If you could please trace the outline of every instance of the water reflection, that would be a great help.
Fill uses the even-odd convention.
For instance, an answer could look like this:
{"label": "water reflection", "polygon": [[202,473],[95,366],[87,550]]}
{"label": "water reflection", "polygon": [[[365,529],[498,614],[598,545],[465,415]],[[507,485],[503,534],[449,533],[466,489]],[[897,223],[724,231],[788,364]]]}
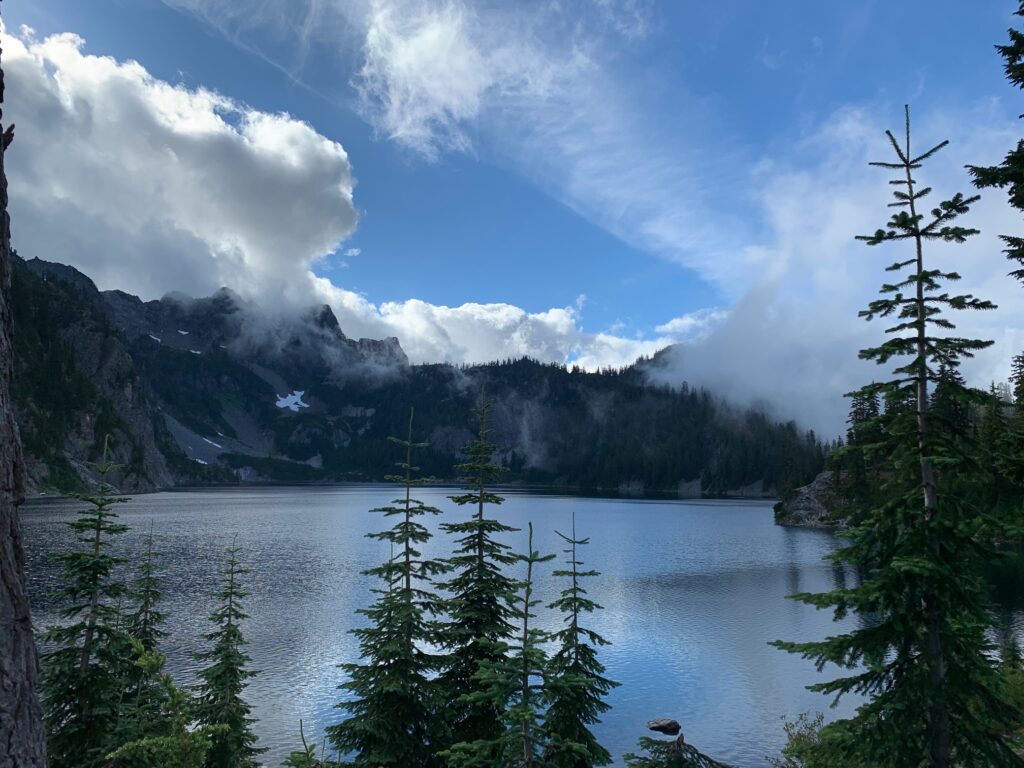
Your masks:
{"label": "water reflection", "polygon": [[[591,594],[606,609],[595,615],[592,625],[614,643],[603,654],[609,676],[623,684],[608,698],[613,707],[597,731],[616,758],[633,748],[646,720],[665,715],[681,720],[688,739],[710,754],[746,766],[758,766],[783,743],[779,715],[826,709],[829,718],[850,713],[853,701],[829,712],[826,699],[803,688],[819,679],[810,663],[767,646],[771,640],[814,640],[836,630],[829,613],[784,598],[795,591],[822,591],[853,580],[844,569],[821,559],[838,544],[828,533],[775,527],[768,503],[632,501],[511,494],[499,513],[504,521],[523,529],[533,520],[537,547],[546,552],[560,551],[554,528],[565,528],[575,508],[579,535],[592,538],[584,559],[604,574],[592,582]],[[381,526],[380,517],[366,512],[393,497],[391,488],[372,487],[236,489],[138,496],[119,510],[132,529],[118,544],[118,553],[135,558],[152,526],[167,578],[168,668],[184,683],[196,672],[192,657],[211,610],[224,551],[235,536],[251,572],[247,634],[255,667],[263,669],[250,688],[261,744],[270,748],[267,763],[274,766],[297,743],[300,718],[310,734],[339,719],[337,685],[344,680],[336,665],[356,659],[357,641],[348,631],[365,620],[353,612],[370,601],[369,580],[360,572],[387,556],[387,545],[364,537]],[[37,624],[52,622],[57,607],[51,597],[60,570],[49,556],[71,545],[71,534],[62,523],[74,507],[65,501],[28,504],[23,513],[30,584]],[[442,488],[422,492],[423,499],[446,510],[445,521],[467,516],[447,502]],[[547,572],[537,581],[538,598],[550,602],[562,586]],[[428,557],[446,554],[449,544],[443,537],[426,546]],[[525,548],[525,531],[507,539],[514,548]],[[542,619],[553,629],[558,617],[542,611]]]}

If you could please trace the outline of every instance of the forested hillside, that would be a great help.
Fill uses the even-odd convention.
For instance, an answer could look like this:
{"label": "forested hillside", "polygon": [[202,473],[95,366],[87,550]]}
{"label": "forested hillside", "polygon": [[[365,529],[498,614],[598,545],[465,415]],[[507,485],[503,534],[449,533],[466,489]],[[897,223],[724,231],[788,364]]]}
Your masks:
{"label": "forested hillside", "polygon": [[303,317],[273,316],[224,289],[204,300],[172,295],[150,303],[118,291],[99,292],[89,279],[71,267],[35,260],[15,262],[12,300],[16,333],[16,402],[32,480],[37,488],[69,489],[82,484],[109,433],[117,461],[127,467],[116,480],[126,490],[204,483],[380,480],[393,469],[387,436],[399,433],[411,407],[431,446],[420,456],[424,471],[440,479],[454,479],[458,452],[470,440],[470,409],[482,390],[495,401],[493,428],[508,481],[635,494],[662,492],[684,495],[771,495],[807,481],[822,467],[825,451],[815,436],[756,411],[732,408],[705,390],[651,384],[644,369],[658,360],[596,373],[523,359],[466,367],[409,364],[397,340],[348,339],[329,307],[314,308]]}

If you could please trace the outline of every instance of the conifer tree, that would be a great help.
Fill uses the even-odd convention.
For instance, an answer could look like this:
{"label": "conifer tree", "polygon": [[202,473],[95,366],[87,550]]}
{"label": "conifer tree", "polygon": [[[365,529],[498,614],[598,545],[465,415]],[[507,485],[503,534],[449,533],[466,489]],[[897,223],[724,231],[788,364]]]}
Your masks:
{"label": "conifer tree", "polygon": [[1019,412],[1024,413],[1024,354],[1018,354],[1013,357],[1011,363],[1011,389],[1014,401]]}
{"label": "conifer tree", "polygon": [[139,572],[132,586],[137,608],[129,619],[128,633],[142,644],[143,649],[148,652],[157,650],[160,640],[168,634],[163,628],[164,615],[160,608],[163,597],[163,580],[159,574],[155,561],[156,553],[153,548],[154,541],[152,529],[147,541],[146,555],[139,567]]}
{"label": "conifer tree", "polygon": [[[1010,205],[1024,212],[1024,139],[1020,139],[1015,147],[1008,152],[1001,164],[994,166],[967,166],[977,187],[1007,189]],[[1005,76],[1012,85],[1024,89],[1024,32],[1012,28],[1008,30],[1009,43],[995,47],[1003,59]],[[1009,274],[1024,282],[1024,238],[1018,236],[1000,235],[1006,247],[1004,252],[1009,260],[1019,266]],[[1024,0],[1019,0],[1016,16],[1024,17]]]}
{"label": "conifer tree", "polygon": [[449,768],[534,768],[540,764],[541,751],[545,743],[541,721],[543,681],[548,660],[543,647],[547,634],[530,623],[536,617],[532,610],[541,602],[534,597],[534,566],[553,559],[555,555],[542,555],[533,548],[533,523],[529,523],[527,553],[516,556],[527,567],[516,600],[514,617],[519,623],[516,638],[499,648],[503,653],[500,659],[484,663],[476,676],[479,689],[469,696],[476,702],[486,702],[496,710],[504,713],[505,729],[494,739],[457,743],[445,753]]}
{"label": "conifer tree", "polygon": [[618,684],[604,676],[605,669],[597,657],[597,649],[609,643],[601,635],[581,624],[582,617],[602,607],[588,597],[582,580],[600,575],[596,570],[581,571],[577,548],[589,543],[589,538],[577,539],[574,512],[571,537],[555,531],[568,546],[566,564],[568,568],[554,571],[554,576],[568,578],[569,584],[549,607],[563,612],[566,626],[551,636],[559,647],[550,662],[545,682],[545,697],[546,709],[543,726],[547,742],[544,753],[544,765],[553,768],[585,768],[607,765],[611,762],[611,755],[596,739],[589,729],[610,706],[603,699]]}
{"label": "conifer tree", "polygon": [[105,440],[101,462],[89,466],[98,474],[98,486],[94,493],[75,494],[75,498],[89,506],[77,512],[77,518],[66,524],[75,532],[79,548],[58,556],[63,565],[62,586],[58,593],[67,605],[59,613],[65,623],[48,629],[45,640],[54,647],[44,655],[42,690],[48,737],[49,765],[53,768],[88,768],[102,765],[111,746],[110,735],[117,721],[126,661],[118,652],[124,650],[127,638],[120,626],[120,601],[126,596],[127,588],[114,571],[124,560],[109,553],[111,538],[127,531],[129,527],[118,522],[115,506],[128,500],[113,496],[106,477],[119,466],[109,460],[109,442]]}
{"label": "conifer tree", "polygon": [[671,740],[642,737],[637,741],[644,754],[628,753],[624,757],[627,768],[732,768],[701,753],[697,748],[678,739]]}
{"label": "conifer tree", "polygon": [[512,631],[514,580],[502,570],[515,563],[516,558],[496,536],[517,530],[485,516],[486,506],[502,504],[504,498],[490,490],[504,469],[492,460],[497,447],[490,440],[490,401],[481,394],[474,412],[478,425],[477,437],[464,449],[465,461],[458,467],[467,488],[464,493],[449,497],[457,506],[469,506],[475,510],[466,522],[442,524],[443,529],[456,537],[457,548],[446,563],[455,575],[445,583],[448,620],[443,629],[443,642],[448,653],[440,680],[441,688],[449,698],[448,716],[451,729],[449,744],[499,741],[504,729],[504,715],[488,697],[473,696],[480,691],[479,675],[492,665],[502,662]]}
{"label": "conifer tree", "polygon": [[177,691],[163,671],[163,658],[158,649],[159,641],[168,634],[163,628],[164,615],[159,607],[163,598],[162,578],[158,575],[151,531],[147,544],[146,555],[139,567],[139,572],[132,585],[131,596],[135,601],[134,611],[121,623],[124,629],[119,655],[127,660],[120,696],[115,743],[125,744],[169,735],[175,718],[164,716],[170,694]]}
{"label": "conifer tree", "polygon": [[387,478],[403,487],[404,494],[390,505],[372,511],[383,513],[386,518],[399,517],[392,529],[367,536],[390,543],[393,554],[384,564],[364,572],[379,578],[384,586],[374,590],[378,598],[371,608],[359,611],[370,619],[370,627],[353,630],[360,640],[362,662],[342,665],[351,679],[340,687],[353,693],[356,698],[339,704],[351,717],[328,729],[329,738],[338,752],[354,754],[353,765],[373,768],[414,766],[424,768],[439,764],[440,739],[443,735],[439,712],[442,702],[433,678],[440,665],[439,659],[425,649],[437,641],[433,617],[441,608],[440,600],[432,588],[432,580],[445,569],[440,562],[424,558],[419,548],[428,542],[432,534],[418,518],[438,514],[442,511],[412,496],[413,489],[431,480],[415,477],[414,451],[429,444],[413,441],[413,411],[410,411],[407,438],[388,438],[405,450],[403,460],[397,463],[402,473]]}
{"label": "conifer tree", "polygon": [[[867,319],[896,317],[883,344],[860,352],[861,357],[882,364],[902,359],[890,380],[861,390],[883,392],[891,403],[915,402],[914,409],[898,408],[887,423],[886,439],[890,465],[884,500],[851,530],[851,541],[833,557],[866,571],[859,586],[794,597],[821,608],[832,607],[838,619],[854,613],[869,619],[855,629],[820,642],[776,644],[814,660],[819,669],[830,663],[858,670],[852,674],[811,688],[839,697],[851,691],[869,697],[853,718],[826,725],[814,750],[815,764],[829,765],[849,761],[859,765],[954,766],[1020,766],[1024,763],[1009,745],[1007,735],[1020,720],[1020,713],[1005,700],[986,633],[991,627],[981,566],[987,554],[983,541],[992,534],[991,523],[961,489],[976,469],[966,445],[930,423],[929,388],[936,382],[940,365],[951,369],[991,342],[949,335],[954,327],[942,310],[985,310],[994,305],[969,295],[950,295],[942,286],[960,277],[925,265],[924,244],[933,241],[961,243],[977,231],[952,223],[976,200],[959,194],[933,208],[927,221],[917,208],[930,189],[917,187],[916,174],[923,162],[946,145],[946,141],[917,156],[911,152],[909,110],[903,144],[887,131],[897,161],[872,164],[896,171],[894,213],[886,228],[862,239],[871,245],[909,241],[914,253],[886,269],[905,274],[895,283],[882,285],[883,295],[860,314]],[[975,395],[949,379],[947,394],[965,403]]]}
{"label": "conifer tree", "polygon": [[251,708],[242,697],[248,682],[258,672],[248,669],[250,658],[243,648],[246,644],[240,623],[248,617],[243,608],[243,601],[246,596],[240,578],[249,572],[238,560],[239,549],[233,545],[227,551],[227,560],[222,572],[222,587],[217,596],[220,604],[208,617],[217,629],[204,636],[212,645],[209,651],[196,654],[197,661],[208,664],[198,672],[196,712],[198,724],[211,729],[212,743],[204,764],[205,768],[254,768],[258,766],[257,757],[266,750],[255,747],[256,737],[252,730]]}
{"label": "conifer tree", "polygon": [[149,728],[137,730],[134,737],[122,742],[107,758],[103,768],[204,768],[214,735],[226,732],[226,726],[196,726],[193,719],[193,702],[188,693],[175,686],[171,677],[163,672],[165,659],[157,650],[147,651],[140,640],[132,638],[131,642],[135,661],[140,669],[139,677],[147,681],[153,681],[162,688],[161,694],[153,698],[161,703],[156,711],[138,708],[136,713],[154,718]]}

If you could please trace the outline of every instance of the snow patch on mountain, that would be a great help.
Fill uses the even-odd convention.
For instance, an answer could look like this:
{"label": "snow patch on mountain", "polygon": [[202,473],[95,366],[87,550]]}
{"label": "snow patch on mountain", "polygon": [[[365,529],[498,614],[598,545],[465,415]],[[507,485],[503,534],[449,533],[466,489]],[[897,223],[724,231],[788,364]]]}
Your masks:
{"label": "snow patch on mountain", "polygon": [[302,400],[305,390],[294,390],[291,394],[278,396],[276,403],[277,408],[288,409],[294,412],[298,412],[302,408],[311,407]]}

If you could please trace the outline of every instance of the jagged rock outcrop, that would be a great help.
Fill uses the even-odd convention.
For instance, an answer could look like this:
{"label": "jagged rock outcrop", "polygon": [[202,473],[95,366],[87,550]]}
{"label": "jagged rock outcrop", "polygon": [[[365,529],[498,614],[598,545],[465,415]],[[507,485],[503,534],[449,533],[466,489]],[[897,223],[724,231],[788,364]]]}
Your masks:
{"label": "jagged rock outcrop", "polygon": [[790,497],[776,504],[774,510],[775,521],[778,525],[827,529],[843,528],[847,521],[835,514],[836,500],[835,492],[836,473],[832,471],[824,471],[817,475],[811,483],[802,487],[795,489]]}

